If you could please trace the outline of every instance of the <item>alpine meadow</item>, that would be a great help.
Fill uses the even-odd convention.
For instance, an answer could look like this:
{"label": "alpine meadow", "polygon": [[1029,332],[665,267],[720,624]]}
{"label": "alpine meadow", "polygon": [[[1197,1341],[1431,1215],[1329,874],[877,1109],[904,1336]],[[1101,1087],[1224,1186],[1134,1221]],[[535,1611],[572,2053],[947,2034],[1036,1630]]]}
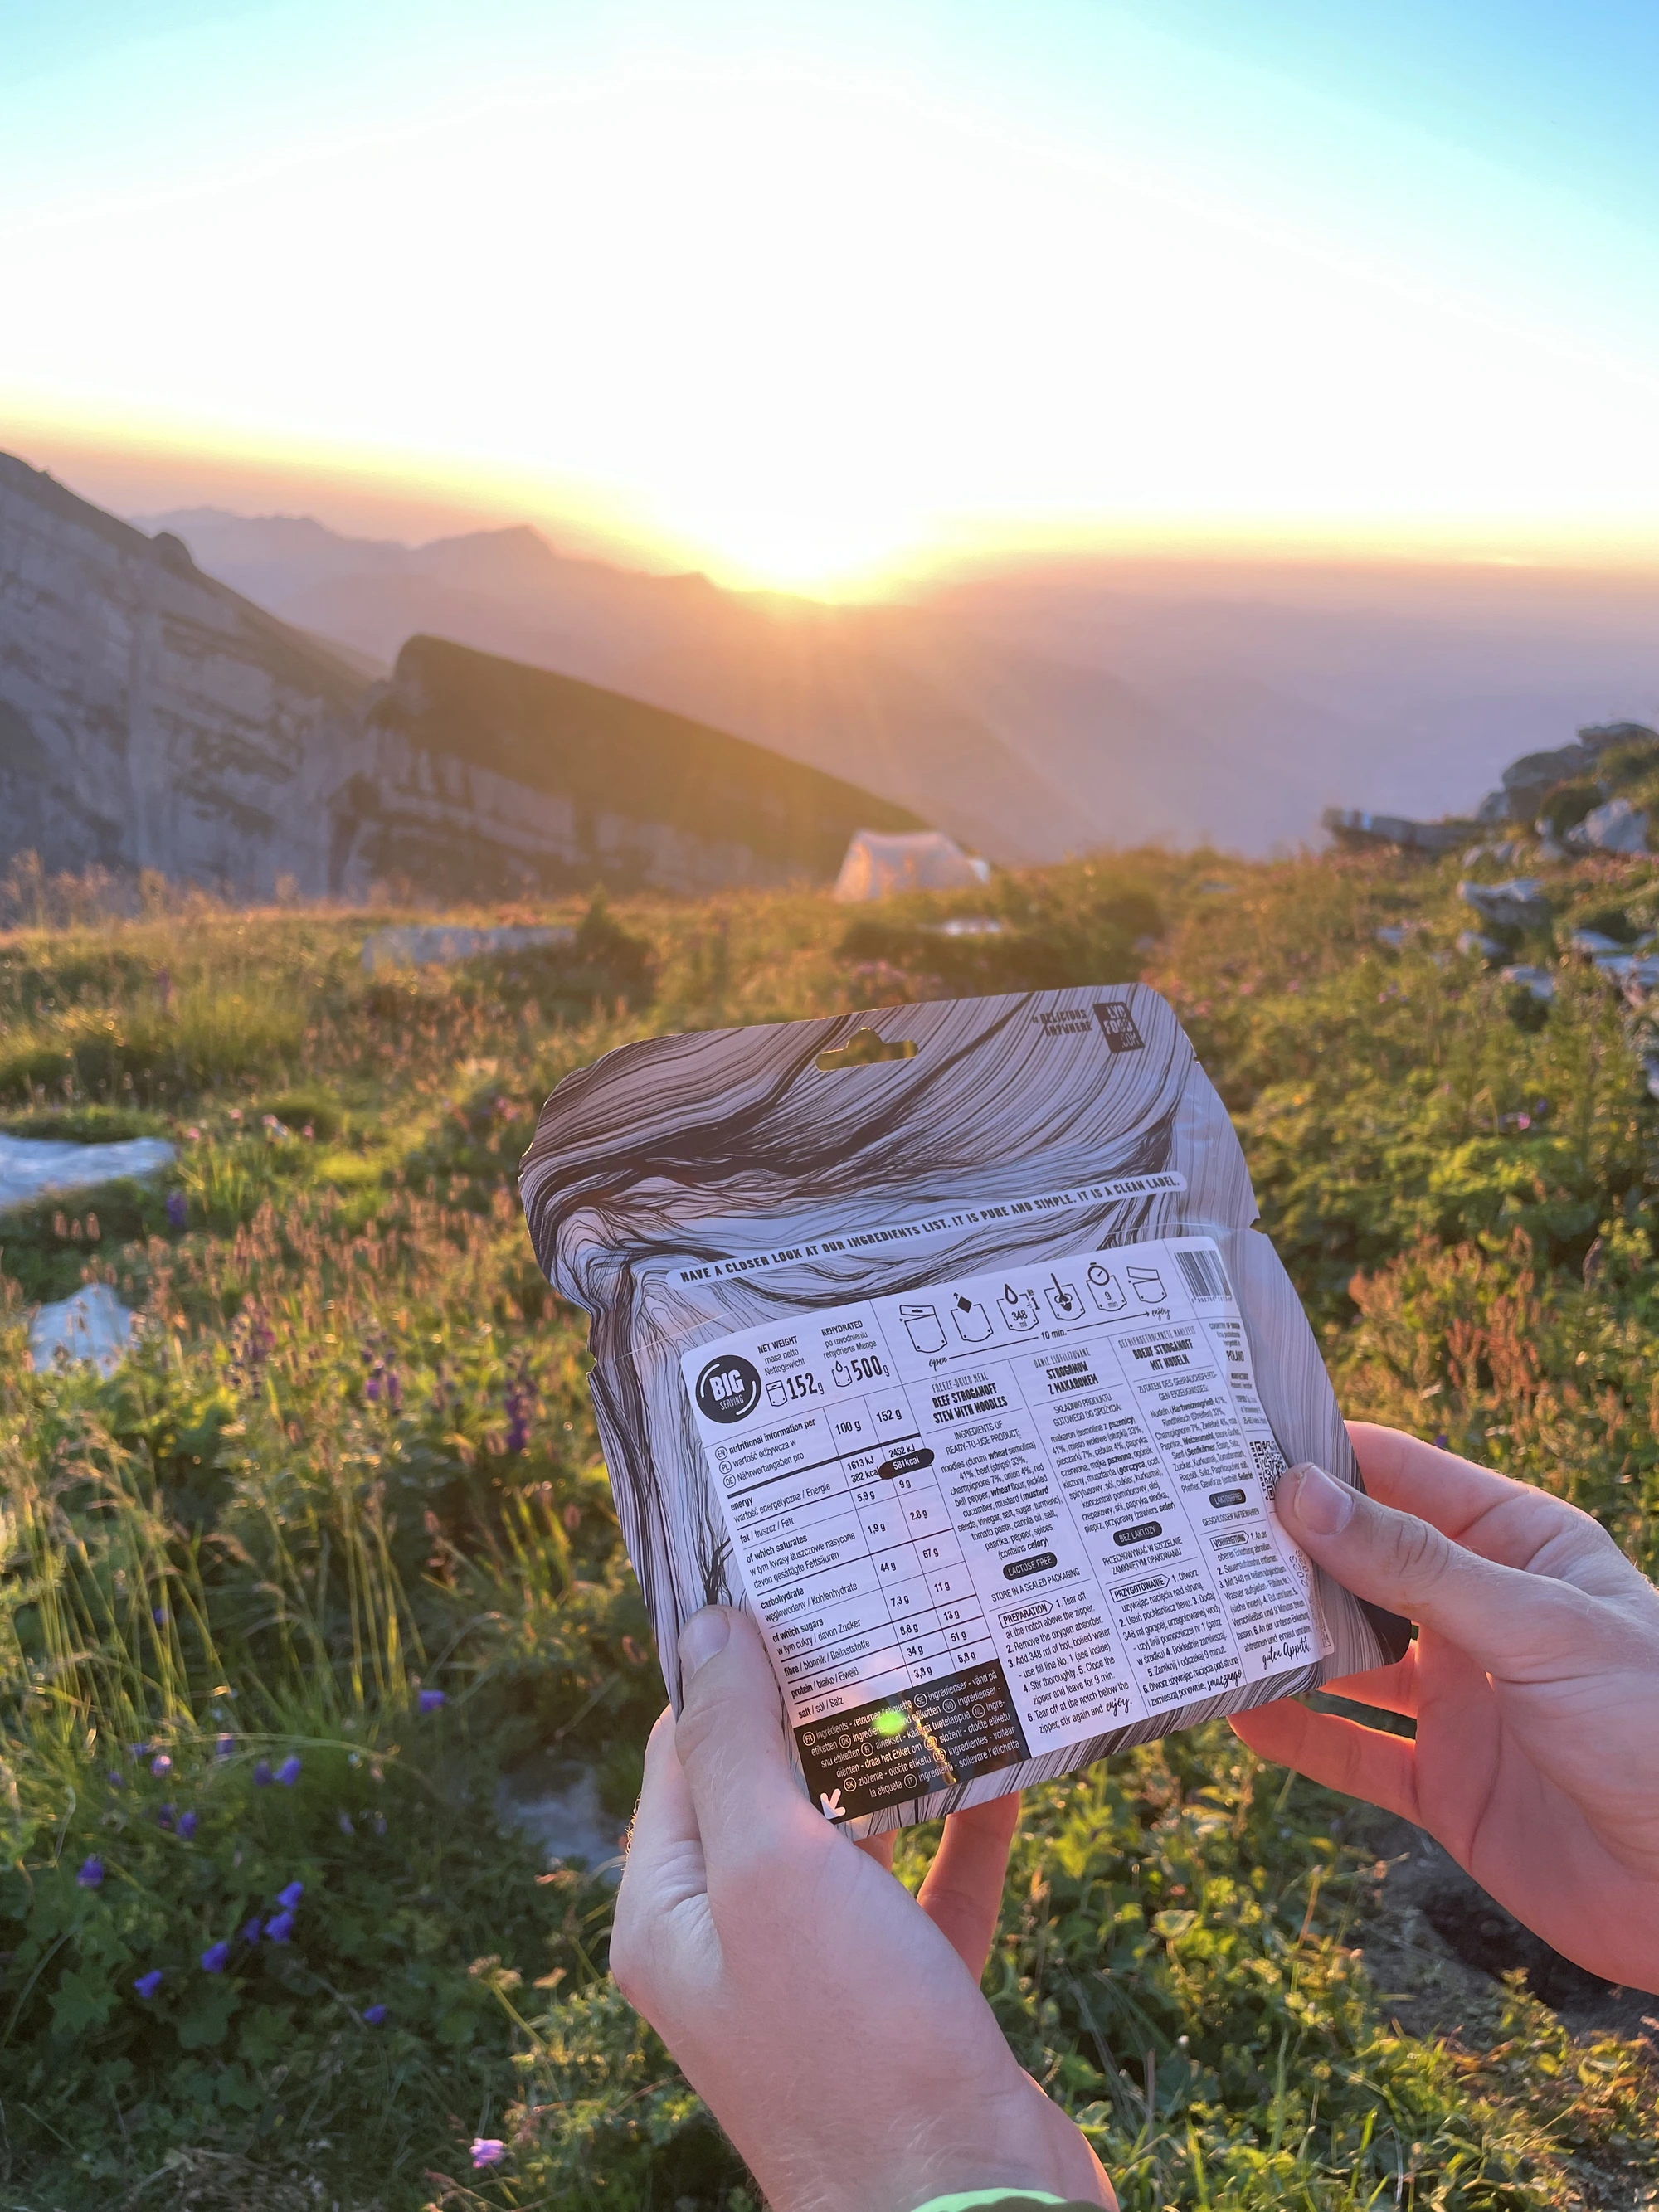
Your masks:
{"label": "alpine meadow", "polygon": [[[542,1101],[563,1074],[629,1038],[958,996],[1143,978],[1170,1000],[1236,1121],[1267,1228],[1314,1319],[1345,1413],[1405,1428],[1561,1492],[1599,1517],[1647,1574],[1659,1573],[1659,1121],[1644,1066],[1659,1047],[1616,972],[1570,941],[1587,928],[1622,946],[1659,927],[1659,858],[1591,853],[1537,864],[1544,896],[1527,921],[1478,942],[1458,878],[1498,882],[1502,859],[1342,851],[1271,862],[1147,849],[995,876],[981,889],[897,897],[859,915],[804,890],[558,900],[456,910],[445,921],[570,926],[574,938],[434,967],[366,969],[365,936],[432,912],[298,903],[244,910],[149,881],[142,912],[112,913],[98,881],[12,867],[0,946],[0,1129],[13,1138],[170,1140],[175,1158],[159,1176],[26,1200],[0,1216],[3,1760],[0,1764],[0,2204],[8,2212],[759,2212],[741,2163],[606,1974],[614,1869],[663,1685],[591,1425],[585,1318],[550,1295],[531,1255],[514,1179]],[[1089,2131],[1128,2212],[1534,2212],[1659,2204],[1659,2024],[1492,1912],[1449,1919],[1413,1832],[1257,1760],[1218,1723],[1029,1796],[985,1988],[1019,2059]],[[27,1354],[33,1310],[100,1283],[140,1317],[134,1349],[109,1370]],[[539,1791],[589,1808],[590,1848],[553,1857],[526,1810]],[[933,1836],[903,1838],[898,1871],[918,1881]],[[506,2148],[475,2171],[475,2136]]]}

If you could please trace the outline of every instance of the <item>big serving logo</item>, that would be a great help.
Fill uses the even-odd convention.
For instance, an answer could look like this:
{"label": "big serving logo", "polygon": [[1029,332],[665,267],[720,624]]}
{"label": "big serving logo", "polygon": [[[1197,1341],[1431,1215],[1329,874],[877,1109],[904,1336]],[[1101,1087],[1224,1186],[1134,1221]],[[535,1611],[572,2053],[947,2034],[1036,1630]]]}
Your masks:
{"label": "big serving logo", "polygon": [[754,1364],[738,1354],[722,1354],[709,1361],[699,1374],[694,1392],[698,1407],[708,1420],[730,1425],[744,1419],[759,1404],[763,1379]]}

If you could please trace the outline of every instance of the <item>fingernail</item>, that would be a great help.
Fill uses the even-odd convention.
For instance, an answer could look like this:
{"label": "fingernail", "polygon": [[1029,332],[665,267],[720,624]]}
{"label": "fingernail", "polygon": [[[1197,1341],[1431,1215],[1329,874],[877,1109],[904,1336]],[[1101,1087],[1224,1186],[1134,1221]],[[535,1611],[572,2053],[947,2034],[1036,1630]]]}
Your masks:
{"label": "fingernail", "polygon": [[707,1662],[725,1648],[730,1636],[730,1618],[726,1609],[710,1606],[695,1614],[682,1629],[678,1644],[682,1668],[682,1686],[694,1676]]}
{"label": "fingernail", "polygon": [[1316,1465],[1308,1462],[1291,1471],[1289,1480],[1296,1485],[1291,1501],[1294,1516],[1310,1533],[1325,1536],[1336,1536],[1346,1524],[1353,1510],[1354,1495],[1352,1489]]}

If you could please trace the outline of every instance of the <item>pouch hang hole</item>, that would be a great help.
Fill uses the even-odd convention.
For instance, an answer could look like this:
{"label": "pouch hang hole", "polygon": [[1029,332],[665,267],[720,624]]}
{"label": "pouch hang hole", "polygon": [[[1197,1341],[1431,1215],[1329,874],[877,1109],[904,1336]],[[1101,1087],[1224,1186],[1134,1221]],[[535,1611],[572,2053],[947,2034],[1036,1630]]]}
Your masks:
{"label": "pouch hang hole", "polygon": [[843,1044],[824,1049],[816,1055],[815,1066],[823,1072],[915,1058],[918,1049],[915,1041],[908,1039],[885,1041],[866,1025],[854,1031]]}

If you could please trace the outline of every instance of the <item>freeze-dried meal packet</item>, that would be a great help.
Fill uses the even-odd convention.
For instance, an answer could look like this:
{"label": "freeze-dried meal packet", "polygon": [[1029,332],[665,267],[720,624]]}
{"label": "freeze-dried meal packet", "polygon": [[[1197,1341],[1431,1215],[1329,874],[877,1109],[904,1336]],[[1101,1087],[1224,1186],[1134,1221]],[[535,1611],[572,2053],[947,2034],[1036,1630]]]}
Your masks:
{"label": "freeze-dried meal packet", "polygon": [[520,1180],[537,1255],[555,1288],[592,1316],[592,1397],[619,1513],[677,1705],[679,1626],[708,1602],[743,1605],[761,1625],[778,1676],[804,1786],[825,1815],[859,1835],[928,1818],[1082,1766],[1115,1750],[1398,1658],[1409,1632],[1316,1570],[1279,1527],[1271,1502],[1281,1472],[1307,1459],[1356,1484],[1358,1470],[1310,1326],[1265,1235],[1234,1127],[1169,1006],[1135,984],[933,1003],[793,1024],[664,1037],[625,1046],[562,1082],[544,1107]]}

